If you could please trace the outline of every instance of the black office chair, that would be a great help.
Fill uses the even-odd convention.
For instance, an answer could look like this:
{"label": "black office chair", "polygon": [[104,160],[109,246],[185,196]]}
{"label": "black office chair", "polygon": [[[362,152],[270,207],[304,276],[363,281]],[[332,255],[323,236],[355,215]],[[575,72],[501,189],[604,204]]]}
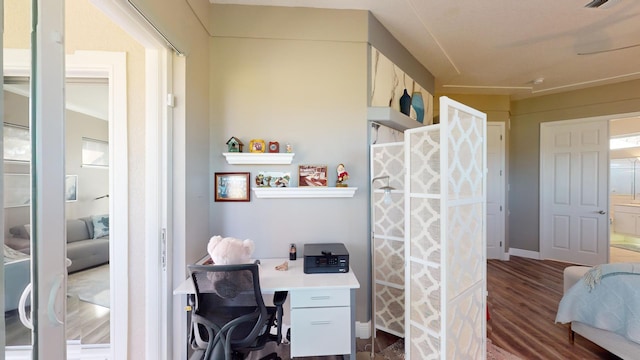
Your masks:
{"label": "black office chair", "polygon": [[[272,341],[281,344],[282,306],[286,299],[288,292],[276,292],[273,301],[275,306],[267,307],[264,303],[259,282],[259,268],[257,264],[240,264],[238,265],[189,265],[188,268],[195,286],[195,307],[192,312],[190,342],[195,351],[191,359],[216,360],[231,360],[244,359],[253,351],[263,349],[268,341]],[[276,352],[261,358],[280,360]],[[276,327],[276,334],[271,333],[272,327]]]}

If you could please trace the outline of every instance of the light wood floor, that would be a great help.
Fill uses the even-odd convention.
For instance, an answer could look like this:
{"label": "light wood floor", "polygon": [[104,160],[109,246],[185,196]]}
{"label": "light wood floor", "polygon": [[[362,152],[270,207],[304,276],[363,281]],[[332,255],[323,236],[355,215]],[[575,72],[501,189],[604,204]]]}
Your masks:
{"label": "light wood floor", "polygon": [[[76,297],[67,297],[67,326],[66,328],[68,340],[80,340],[82,344],[108,344],[110,341],[110,310],[104,307],[81,301]],[[14,310],[5,314],[6,346],[31,345],[31,332],[20,323],[18,312]]]}

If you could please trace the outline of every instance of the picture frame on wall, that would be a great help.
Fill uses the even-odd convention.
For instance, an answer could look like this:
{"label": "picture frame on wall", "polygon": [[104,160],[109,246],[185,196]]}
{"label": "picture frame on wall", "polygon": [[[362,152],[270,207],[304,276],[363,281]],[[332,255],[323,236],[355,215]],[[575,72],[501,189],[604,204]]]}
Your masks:
{"label": "picture frame on wall", "polygon": [[298,187],[327,187],[328,182],[327,173],[327,165],[299,165],[298,178]]}
{"label": "picture frame on wall", "polygon": [[[30,174],[16,174],[8,173],[4,175],[4,208],[25,206],[29,206],[31,201]],[[66,175],[65,180],[65,202],[74,202],[78,200],[78,175]]]}
{"label": "picture frame on wall", "polygon": [[215,196],[214,200],[218,202],[229,202],[233,201],[238,202],[245,202],[250,201],[250,172],[218,172],[214,174],[215,179],[214,184]]}
{"label": "picture frame on wall", "polygon": [[65,198],[66,202],[74,202],[78,200],[78,175],[66,175],[65,182]]}

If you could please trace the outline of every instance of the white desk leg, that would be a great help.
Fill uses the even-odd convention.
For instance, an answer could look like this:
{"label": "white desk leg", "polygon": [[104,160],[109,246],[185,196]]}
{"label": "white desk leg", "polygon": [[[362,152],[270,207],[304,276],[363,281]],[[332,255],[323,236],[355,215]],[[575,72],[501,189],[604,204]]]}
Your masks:
{"label": "white desk leg", "polygon": [[350,360],[356,360],[356,332],[355,323],[356,325],[355,318],[356,308],[355,299],[356,295],[355,293],[355,289],[350,289],[350,304],[351,322],[350,320],[351,326],[351,349]]}

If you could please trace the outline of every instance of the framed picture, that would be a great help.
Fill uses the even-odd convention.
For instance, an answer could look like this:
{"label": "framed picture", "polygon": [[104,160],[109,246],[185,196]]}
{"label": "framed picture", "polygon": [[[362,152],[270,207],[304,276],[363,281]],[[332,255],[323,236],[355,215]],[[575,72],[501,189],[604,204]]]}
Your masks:
{"label": "framed picture", "polygon": [[288,187],[291,179],[290,173],[286,172],[259,172],[255,179],[255,185],[258,187]]}
{"label": "framed picture", "polygon": [[266,149],[265,142],[264,140],[260,139],[252,139],[250,142],[250,147],[249,151],[252,153],[264,153]]}
{"label": "framed picture", "polygon": [[301,187],[309,186],[314,187],[326,187],[328,182],[327,179],[327,165],[299,165],[299,179],[298,186]]}
{"label": "framed picture", "polygon": [[[4,192],[5,208],[11,207],[28,206],[30,205],[31,190],[30,183],[30,174],[12,174],[5,174],[4,181]],[[66,175],[65,180],[65,202],[73,202],[78,200],[78,175]]]}
{"label": "framed picture", "polygon": [[221,172],[219,173],[215,173],[215,201],[250,201],[250,172]]}
{"label": "framed picture", "polygon": [[65,198],[66,202],[70,202],[77,201],[78,199],[78,176],[76,175],[66,175],[65,182]]}

